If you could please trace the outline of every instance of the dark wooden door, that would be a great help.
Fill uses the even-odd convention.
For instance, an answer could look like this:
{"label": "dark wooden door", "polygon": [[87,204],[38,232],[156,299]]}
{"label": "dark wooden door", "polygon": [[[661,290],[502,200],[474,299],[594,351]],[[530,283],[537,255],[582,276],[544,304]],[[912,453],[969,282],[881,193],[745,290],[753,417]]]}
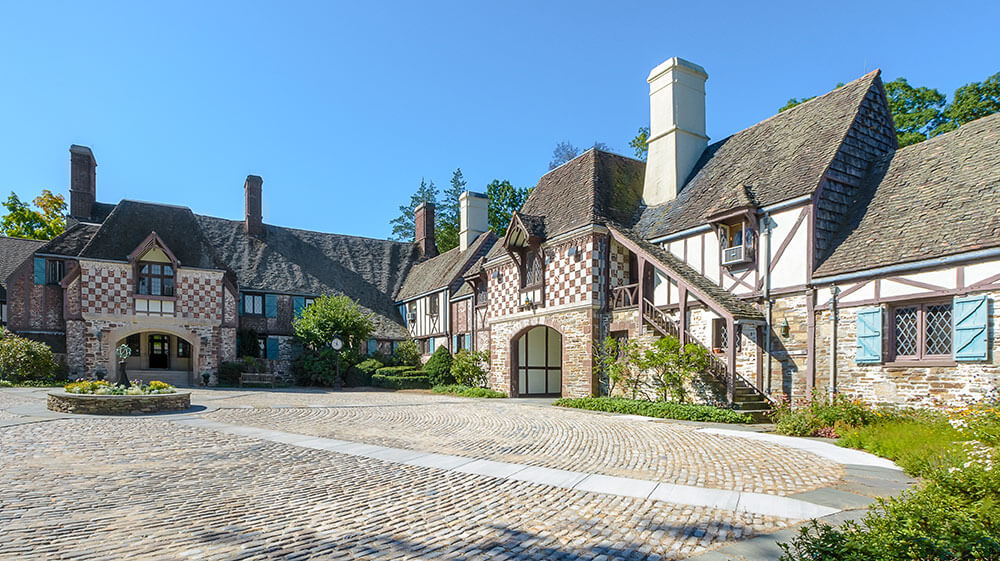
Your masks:
{"label": "dark wooden door", "polygon": [[149,354],[149,368],[154,369],[169,369],[170,356],[169,347],[169,337],[165,335],[150,335],[149,340],[150,349]]}

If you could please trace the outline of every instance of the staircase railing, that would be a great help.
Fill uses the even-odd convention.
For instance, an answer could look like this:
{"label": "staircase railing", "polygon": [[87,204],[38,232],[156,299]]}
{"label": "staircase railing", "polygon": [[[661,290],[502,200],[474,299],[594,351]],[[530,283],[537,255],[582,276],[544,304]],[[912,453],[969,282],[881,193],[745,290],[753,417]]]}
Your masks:
{"label": "staircase railing", "polygon": [[678,325],[648,299],[643,299],[642,306],[642,314],[644,319],[648,322],[662,334],[678,337]]}
{"label": "staircase railing", "polygon": [[636,283],[612,288],[612,308],[617,309],[635,307],[638,303],[638,283]]}

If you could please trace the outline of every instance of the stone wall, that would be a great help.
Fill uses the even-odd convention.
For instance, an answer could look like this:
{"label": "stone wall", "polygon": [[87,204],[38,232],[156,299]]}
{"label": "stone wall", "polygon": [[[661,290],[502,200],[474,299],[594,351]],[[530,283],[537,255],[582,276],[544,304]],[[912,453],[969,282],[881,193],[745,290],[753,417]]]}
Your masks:
{"label": "stone wall", "polygon": [[[1000,299],[1000,292],[991,292],[989,296],[989,318],[991,350],[988,361],[982,362],[957,362],[948,366],[901,367],[888,363],[867,365],[855,363],[856,343],[856,314],[860,307],[838,309],[837,350],[837,391],[872,402],[921,407],[946,407],[980,399],[985,392],[1000,384],[1000,316],[996,307]],[[825,390],[830,387],[830,354],[831,314],[829,310],[817,311],[817,387]],[[883,340],[883,349],[887,348],[887,340]]]}
{"label": "stone wall", "polygon": [[171,394],[133,395],[112,396],[107,395],[70,394],[61,392],[48,393],[47,408],[53,411],[75,414],[108,415],[128,415],[149,414],[164,411],[183,411],[190,408],[190,393],[184,392],[179,392]]}
{"label": "stone wall", "polygon": [[[774,397],[781,396],[798,400],[808,398],[810,393],[807,384],[808,323],[807,294],[792,294],[776,297],[772,312],[771,351],[770,362],[772,374],[768,378],[766,356],[763,365],[763,390]],[[782,336],[779,329],[783,321],[787,321],[789,328],[789,336]]]}

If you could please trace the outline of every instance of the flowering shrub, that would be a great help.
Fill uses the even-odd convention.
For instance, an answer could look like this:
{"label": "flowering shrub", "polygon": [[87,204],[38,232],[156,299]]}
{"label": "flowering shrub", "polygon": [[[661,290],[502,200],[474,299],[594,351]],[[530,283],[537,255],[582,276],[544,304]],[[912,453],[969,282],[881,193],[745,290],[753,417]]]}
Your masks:
{"label": "flowering shrub", "polygon": [[779,433],[794,436],[819,436],[831,438],[837,438],[846,430],[867,425],[897,416],[900,412],[887,408],[873,408],[860,399],[852,398],[842,394],[838,394],[831,398],[816,393],[810,402],[800,398],[793,403],[783,396],[779,397],[770,415]]}
{"label": "flowering shrub", "polygon": [[66,393],[104,395],[147,395],[176,393],[176,388],[160,381],[153,381],[144,386],[139,380],[132,381],[130,386],[126,388],[117,386],[112,386],[109,382],[101,380],[97,381],[78,380],[75,382],[64,385]]}

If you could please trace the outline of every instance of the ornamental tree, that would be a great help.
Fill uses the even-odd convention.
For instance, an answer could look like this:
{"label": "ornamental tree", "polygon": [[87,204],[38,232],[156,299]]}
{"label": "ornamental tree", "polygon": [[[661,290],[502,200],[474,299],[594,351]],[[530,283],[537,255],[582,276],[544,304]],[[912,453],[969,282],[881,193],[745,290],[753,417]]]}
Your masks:
{"label": "ornamental tree", "polygon": [[344,343],[345,348],[359,348],[374,331],[373,314],[364,310],[354,301],[344,295],[326,295],[318,298],[310,305],[304,308],[293,322],[294,333],[307,347],[317,350],[327,345],[334,336],[338,336]]}
{"label": "ornamental tree", "polygon": [[697,374],[706,370],[709,365],[709,358],[706,350],[698,345],[690,343],[682,346],[678,338],[667,335],[658,340],[642,354],[639,363],[643,369],[651,371],[654,375],[651,380],[659,399],[665,401],[668,397],[677,402],[686,402],[686,393],[685,384]]}

